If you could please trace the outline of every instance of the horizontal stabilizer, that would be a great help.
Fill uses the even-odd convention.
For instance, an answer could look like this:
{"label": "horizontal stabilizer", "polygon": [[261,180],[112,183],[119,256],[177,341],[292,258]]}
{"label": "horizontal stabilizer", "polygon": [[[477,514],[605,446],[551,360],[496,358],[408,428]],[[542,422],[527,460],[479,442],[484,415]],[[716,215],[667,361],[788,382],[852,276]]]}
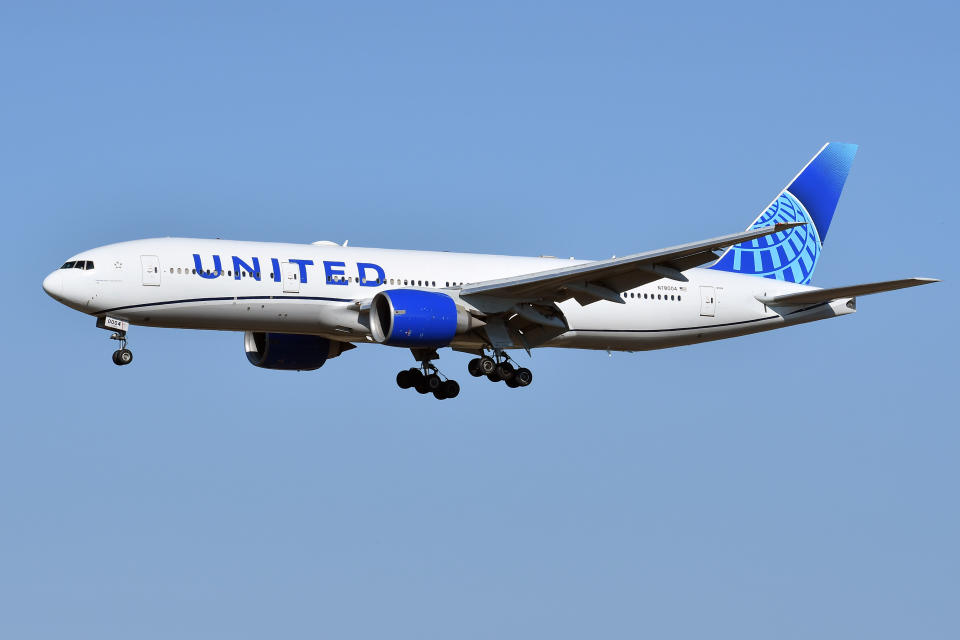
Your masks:
{"label": "horizontal stabilizer", "polygon": [[840,287],[825,289],[819,289],[778,296],[757,296],[757,300],[769,306],[795,306],[822,303],[838,299],[889,291],[938,282],[938,279],[928,278],[908,278],[905,279]]}

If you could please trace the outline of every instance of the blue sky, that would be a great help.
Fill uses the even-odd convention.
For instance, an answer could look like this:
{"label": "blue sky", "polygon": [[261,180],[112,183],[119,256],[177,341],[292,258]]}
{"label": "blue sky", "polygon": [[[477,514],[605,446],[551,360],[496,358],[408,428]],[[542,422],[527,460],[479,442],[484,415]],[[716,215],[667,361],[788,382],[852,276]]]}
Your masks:
{"label": "blue sky", "polygon": [[[804,4],[802,10],[764,3],[646,7],[638,3],[347,3],[164,3],[152,5],[36,2],[0,6],[0,179],[10,270],[3,381],[6,416],[0,435],[0,636],[24,638],[456,637],[663,638],[957,637],[960,576],[957,462],[955,234],[957,14],[951,5]],[[813,283],[829,286],[908,276],[941,276],[942,284],[862,299],[856,316],[713,344],[642,354],[535,351],[533,387],[515,391],[468,378],[464,355],[444,353],[439,363],[464,383],[460,399],[440,403],[394,387],[393,376],[413,361],[402,349],[360,347],[313,373],[262,372],[246,363],[239,334],[147,329],[130,332],[136,363],[121,369],[109,362],[114,347],[92,320],[53,302],[39,288],[44,275],[79,250],[126,239],[170,235],[306,242],[328,239],[366,246],[601,258],[742,230],[828,139],[861,144]]]}

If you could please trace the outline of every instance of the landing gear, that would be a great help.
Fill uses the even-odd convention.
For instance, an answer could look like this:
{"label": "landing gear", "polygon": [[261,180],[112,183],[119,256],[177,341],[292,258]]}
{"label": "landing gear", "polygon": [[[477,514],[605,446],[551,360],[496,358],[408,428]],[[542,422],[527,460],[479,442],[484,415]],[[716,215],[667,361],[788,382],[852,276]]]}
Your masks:
{"label": "landing gear", "polygon": [[494,350],[494,357],[485,355],[481,357],[472,359],[468,364],[468,372],[475,377],[485,377],[492,382],[505,382],[510,389],[528,386],[532,381],[532,374],[530,370],[524,367],[516,368],[507,354],[503,351]]}
{"label": "landing gear", "polygon": [[129,322],[107,316],[97,317],[96,324],[97,328],[113,331],[109,339],[118,341],[120,348],[113,352],[112,357],[113,362],[120,367],[131,363],[133,359],[133,354],[127,347],[127,342],[126,335],[129,328]]}
{"label": "landing gear", "polygon": [[133,359],[133,354],[131,350],[127,348],[126,331],[119,331],[112,334],[110,338],[119,342],[121,348],[113,352],[112,357],[113,363],[119,366],[124,366],[130,364]]}
{"label": "landing gear", "polygon": [[412,368],[399,372],[396,377],[397,385],[403,389],[413,388],[419,393],[424,395],[429,394],[440,400],[454,398],[459,394],[460,388],[456,381],[444,377],[431,360],[438,358],[436,351],[428,350],[412,349],[415,358],[421,363],[419,368]]}

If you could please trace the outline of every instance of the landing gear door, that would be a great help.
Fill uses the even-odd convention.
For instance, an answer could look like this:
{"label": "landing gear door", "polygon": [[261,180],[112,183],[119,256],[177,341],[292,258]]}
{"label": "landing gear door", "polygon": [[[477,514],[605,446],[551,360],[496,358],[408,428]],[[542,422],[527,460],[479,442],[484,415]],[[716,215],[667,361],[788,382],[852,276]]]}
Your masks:
{"label": "landing gear door", "polygon": [[160,286],[159,260],[157,256],[141,255],[142,275],[142,284],[145,286]]}
{"label": "landing gear door", "polygon": [[281,271],[284,293],[299,293],[300,289],[299,274],[299,269],[298,265],[289,262],[281,263]]}
{"label": "landing gear door", "polygon": [[713,317],[715,316],[716,299],[715,296],[715,288],[710,286],[700,286],[701,298],[701,303],[700,316]]}

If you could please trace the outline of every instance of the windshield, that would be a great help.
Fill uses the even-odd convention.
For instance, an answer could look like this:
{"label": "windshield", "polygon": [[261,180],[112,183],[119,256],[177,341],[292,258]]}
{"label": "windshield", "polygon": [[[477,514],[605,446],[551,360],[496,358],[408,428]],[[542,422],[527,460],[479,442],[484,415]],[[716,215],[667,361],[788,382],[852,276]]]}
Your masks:
{"label": "windshield", "polygon": [[63,264],[59,269],[72,269],[72,268],[84,270],[92,270],[94,267],[94,263],[91,261],[78,260],[80,261],[69,261]]}

